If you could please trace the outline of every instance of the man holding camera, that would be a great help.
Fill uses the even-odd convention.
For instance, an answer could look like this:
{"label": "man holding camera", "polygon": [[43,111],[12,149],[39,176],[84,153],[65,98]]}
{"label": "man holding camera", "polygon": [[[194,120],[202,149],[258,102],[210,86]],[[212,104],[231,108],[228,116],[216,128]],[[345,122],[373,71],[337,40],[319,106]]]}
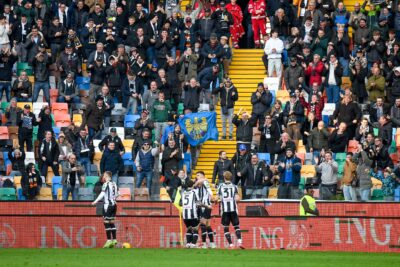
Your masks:
{"label": "man holding camera", "polygon": [[85,172],[85,168],[79,163],[75,154],[70,154],[67,161],[63,161],[62,166],[62,178],[61,183],[63,187],[62,192],[62,199],[67,201],[70,192],[72,196],[72,200],[78,200],[78,189],[81,185],[83,187],[85,180],[84,176]]}

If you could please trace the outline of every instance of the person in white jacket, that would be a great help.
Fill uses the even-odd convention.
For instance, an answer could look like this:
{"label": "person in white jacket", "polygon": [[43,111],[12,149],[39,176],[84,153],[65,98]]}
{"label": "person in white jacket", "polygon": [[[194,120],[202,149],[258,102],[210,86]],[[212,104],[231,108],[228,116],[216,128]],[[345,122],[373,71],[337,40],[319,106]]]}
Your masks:
{"label": "person in white jacket", "polygon": [[271,38],[269,38],[265,45],[264,50],[264,51],[268,58],[268,75],[269,77],[273,77],[274,70],[276,73],[276,77],[278,77],[280,82],[281,81],[282,71],[282,54],[284,47],[282,40],[278,38],[278,32],[272,29],[271,34]]}
{"label": "person in white jacket", "polygon": [[10,49],[10,43],[9,39],[10,29],[9,24],[6,20],[5,16],[2,14],[0,14],[0,49],[4,50],[3,51],[7,49]]}

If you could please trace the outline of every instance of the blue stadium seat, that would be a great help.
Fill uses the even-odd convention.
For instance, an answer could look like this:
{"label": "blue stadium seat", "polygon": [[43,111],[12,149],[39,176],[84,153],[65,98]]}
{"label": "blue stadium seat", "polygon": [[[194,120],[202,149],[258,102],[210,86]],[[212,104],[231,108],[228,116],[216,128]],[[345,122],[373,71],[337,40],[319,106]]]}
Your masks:
{"label": "blue stadium seat", "polygon": [[186,169],[187,173],[191,173],[191,169],[192,161],[191,154],[189,153],[184,153],[183,165],[187,166],[186,167]]}
{"label": "blue stadium seat", "polygon": [[266,164],[270,165],[271,162],[270,153],[257,153],[259,160],[263,160]]}
{"label": "blue stadium seat", "polygon": [[124,127],[127,128],[133,128],[137,119],[141,118],[140,117],[139,115],[125,115],[124,122]]}
{"label": "blue stadium seat", "polygon": [[61,188],[62,188],[61,179],[63,178],[60,176],[53,176],[52,179],[52,194],[53,196],[57,196],[58,189]]}
{"label": "blue stadium seat", "polygon": [[60,133],[60,128],[58,127],[54,127],[56,126],[52,127],[55,135],[56,137],[57,140]]}
{"label": "blue stadium seat", "polygon": [[124,162],[124,165],[127,166],[134,166],[134,160],[132,158],[132,153],[130,152],[125,152],[127,153],[123,154],[122,158]]}
{"label": "blue stadium seat", "polygon": [[17,194],[18,200],[22,201],[26,200],[26,198],[22,193],[22,188],[18,188],[17,190]]}
{"label": "blue stadium seat", "polygon": [[76,78],[76,82],[78,85],[83,84],[90,84],[90,77],[78,76]]}

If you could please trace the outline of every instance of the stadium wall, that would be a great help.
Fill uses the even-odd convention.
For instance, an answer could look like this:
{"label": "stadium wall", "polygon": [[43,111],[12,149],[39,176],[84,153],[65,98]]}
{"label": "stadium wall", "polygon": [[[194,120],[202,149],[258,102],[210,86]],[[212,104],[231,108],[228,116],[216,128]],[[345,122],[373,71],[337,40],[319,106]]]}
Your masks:
{"label": "stadium wall", "polygon": [[[289,215],[273,215],[265,217],[247,217],[244,212],[240,218],[244,244],[248,249],[297,250],[342,251],[386,252],[400,252],[400,225],[399,206],[391,203],[324,203],[320,202],[319,207],[324,216],[318,217],[298,217],[293,213]],[[12,202],[0,202],[0,247],[26,248],[90,248],[102,246],[105,241],[104,228],[101,217],[97,216],[95,207],[87,208],[88,202],[34,202],[30,203]],[[174,213],[174,208],[170,207],[169,203],[157,202],[125,202],[119,204],[117,223],[119,242],[129,242],[133,247],[150,248],[171,248],[180,247],[180,230],[179,217],[169,214],[157,215],[153,212]],[[213,216],[212,223],[216,233],[216,243],[219,248],[227,248],[219,216]],[[148,210],[148,214],[137,215],[123,214],[124,206],[129,211],[143,212]],[[342,214],[347,210],[342,206],[349,206],[349,211],[358,211],[363,212],[356,215]],[[241,203],[241,209],[247,205],[260,205],[265,203]],[[330,216],[325,214],[324,208],[332,214],[335,210],[334,205],[338,214]],[[286,206],[291,207],[297,203],[287,202]],[[71,213],[75,208],[76,214]],[[279,202],[282,206],[285,202]],[[164,206],[165,210],[159,210]],[[280,212],[286,213],[285,209]]]}

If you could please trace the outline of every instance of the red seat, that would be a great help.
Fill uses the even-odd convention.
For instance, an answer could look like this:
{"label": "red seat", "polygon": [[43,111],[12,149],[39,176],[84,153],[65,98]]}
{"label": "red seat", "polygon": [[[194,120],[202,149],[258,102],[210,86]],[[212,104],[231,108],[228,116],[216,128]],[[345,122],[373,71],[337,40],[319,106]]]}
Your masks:
{"label": "red seat", "polygon": [[8,140],[9,138],[9,134],[8,127],[4,126],[0,126],[0,140]]}
{"label": "red seat", "polygon": [[54,103],[50,106],[52,107],[52,112],[54,115],[55,116],[59,114],[68,114],[68,104],[66,103]]}
{"label": "red seat", "polygon": [[71,119],[69,114],[64,114],[56,113],[54,116],[55,123],[57,127],[68,127],[71,123]]}
{"label": "red seat", "polygon": [[348,150],[346,151],[350,152],[355,153],[357,150],[359,143],[357,140],[350,140],[348,144]]}
{"label": "red seat", "polygon": [[390,157],[394,164],[396,165],[399,161],[398,154],[397,153],[394,153],[390,154]]}
{"label": "red seat", "polygon": [[50,99],[52,104],[57,102],[57,98],[59,94],[58,89],[54,88],[52,89],[50,89]]}
{"label": "red seat", "polygon": [[131,199],[131,193],[130,188],[119,188],[119,197],[116,199],[120,201],[122,200],[123,201],[130,201]]}
{"label": "red seat", "polygon": [[296,158],[297,156],[300,160],[301,159],[302,164],[304,164],[306,154],[301,152],[297,152],[299,153],[296,153]]}

